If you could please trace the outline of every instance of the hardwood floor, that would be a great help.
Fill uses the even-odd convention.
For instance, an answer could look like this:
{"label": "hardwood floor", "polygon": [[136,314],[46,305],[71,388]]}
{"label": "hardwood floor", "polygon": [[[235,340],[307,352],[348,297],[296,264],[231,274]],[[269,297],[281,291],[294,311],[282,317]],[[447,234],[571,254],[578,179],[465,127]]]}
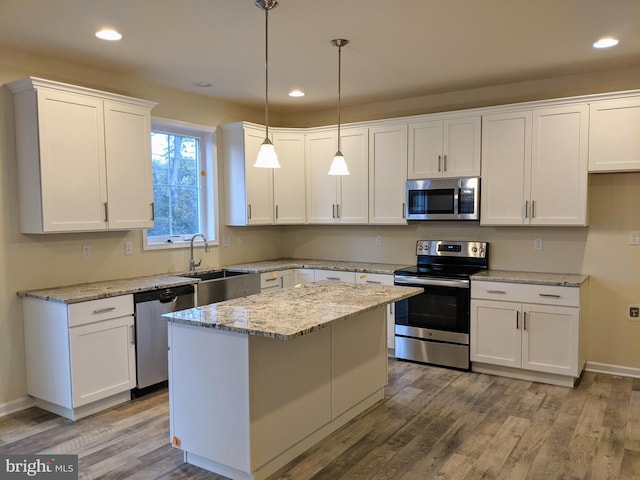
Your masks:
{"label": "hardwood floor", "polygon": [[[336,479],[363,480],[544,479],[640,479],[640,380],[585,372],[579,385],[573,389],[389,360],[389,383],[384,400],[299,457],[273,476],[273,480]],[[224,478],[182,462],[181,452],[169,446],[167,391],[157,392],[73,423],[36,407],[0,418],[0,453],[24,453],[79,454],[80,479],[180,479],[211,480]]]}

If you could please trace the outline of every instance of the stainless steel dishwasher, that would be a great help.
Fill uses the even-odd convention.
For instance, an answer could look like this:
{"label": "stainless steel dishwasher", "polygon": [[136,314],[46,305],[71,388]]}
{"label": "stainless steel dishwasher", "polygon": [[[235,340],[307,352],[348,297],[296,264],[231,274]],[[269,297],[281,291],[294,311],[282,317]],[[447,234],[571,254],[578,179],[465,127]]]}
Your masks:
{"label": "stainless steel dishwasher", "polygon": [[136,349],[137,388],[133,393],[134,396],[143,393],[143,389],[168,382],[168,335],[167,320],[161,315],[171,312],[195,307],[195,289],[193,285],[185,285],[171,288],[148,291],[134,294],[135,313]]}

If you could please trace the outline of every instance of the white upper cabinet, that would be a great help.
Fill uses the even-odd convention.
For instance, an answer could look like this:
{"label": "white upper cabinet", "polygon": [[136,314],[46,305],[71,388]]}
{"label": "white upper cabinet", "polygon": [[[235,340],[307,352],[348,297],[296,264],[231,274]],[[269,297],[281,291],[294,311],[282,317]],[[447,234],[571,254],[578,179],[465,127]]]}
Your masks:
{"label": "white upper cabinet", "polygon": [[14,96],[14,102],[21,226],[22,233],[51,233],[116,229],[148,228],[153,226],[153,195],[150,144],[150,112],[154,103],[34,78],[27,78],[8,85]]}
{"label": "white upper cabinet", "polygon": [[273,223],[273,178],[271,169],[253,167],[265,134],[264,130],[241,123],[236,123],[222,126],[221,144],[222,156],[224,163],[226,224],[234,226],[255,225],[269,225]]}
{"label": "white upper cabinet", "polygon": [[345,224],[366,224],[368,220],[368,187],[369,149],[367,128],[346,128],[341,130],[341,149],[351,175],[345,176],[336,176],[328,175],[330,166],[337,149],[337,130],[311,132],[306,135],[307,183],[307,223],[324,224],[340,223]]}
{"label": "white upper cabinet", "polygon": [[589,172],[640,171],[640,97],[633,97],[614,100],[593,101],[590,105],[589,162]]}
{"label": "white upper cabinet", "polygon": [[273,170],[273,190],[274,224],[304,224],[306,219],[305,206],[305,143],[303,134],[295,133],[273,133],[273,140],[274,146],[278,156],[281,168]]}
{"label": "white upper cabinet", "polygon": [[257,125],[240,122],[221,126],[220,145],[224,167],[226,224],[232,226],[284,224],[296,224],[305,223],[305,181],[304,134],[291,131],[273,131],[272,140],[281,165],[280,169],[257,168],[253,166],[265,137],[265,128]]}
{"label": "white upper cabinet", "polygon": [[434,115],[432,120],[409,124],[408,165],[408,179],[422,179],[440,177],[471,177],[480,176],[481,135],[481,115],[445,119]]}
{"label": "white upper cabinet", "polygon": [[482,184],[481,223],[485,225],[587,225],[588,106],[584,103],[563,106],[483,115],[482,152]]}
{"label": "white upper cabinet", "polygon": [[405,188],[407,177],[407,124],[373,127],[369,129],[369,224],[406,224],[404,203],[405,199]]}

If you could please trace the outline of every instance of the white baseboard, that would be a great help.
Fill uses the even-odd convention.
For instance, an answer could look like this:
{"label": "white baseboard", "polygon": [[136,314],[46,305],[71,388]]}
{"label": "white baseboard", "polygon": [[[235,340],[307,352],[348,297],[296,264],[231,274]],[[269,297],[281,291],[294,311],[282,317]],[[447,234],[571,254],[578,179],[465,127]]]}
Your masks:
{"label": "white baseboard", "polygon": [[0,417],[22,410],[35,406],[35,402],[33,398],[29,396],[24,396],[24,397],[4,403],[0,404]]}
{"label": "white baseboard", "polygon": [[627,377],[640,378],[640,368],[636,368],[623,366],[606,364],[602,363],[594,362],[587,361],[585,367],[586,371]]}

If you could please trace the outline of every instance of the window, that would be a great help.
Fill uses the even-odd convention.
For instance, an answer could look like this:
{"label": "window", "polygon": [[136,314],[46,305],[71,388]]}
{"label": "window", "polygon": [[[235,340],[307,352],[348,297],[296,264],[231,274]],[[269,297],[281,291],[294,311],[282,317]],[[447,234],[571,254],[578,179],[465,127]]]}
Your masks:
{"label": "window", "polygon": [[217,243],[217,198],[215,188],[215,164],[213,156],[213,139],[212,128],[164,119],[153,118],[152,123],[151,141],[154,203],[154,227],[145,231],[144,249],[165,248],[180,248],[188,246],[192,236],[197,233],[203,233],[212,244]]}

